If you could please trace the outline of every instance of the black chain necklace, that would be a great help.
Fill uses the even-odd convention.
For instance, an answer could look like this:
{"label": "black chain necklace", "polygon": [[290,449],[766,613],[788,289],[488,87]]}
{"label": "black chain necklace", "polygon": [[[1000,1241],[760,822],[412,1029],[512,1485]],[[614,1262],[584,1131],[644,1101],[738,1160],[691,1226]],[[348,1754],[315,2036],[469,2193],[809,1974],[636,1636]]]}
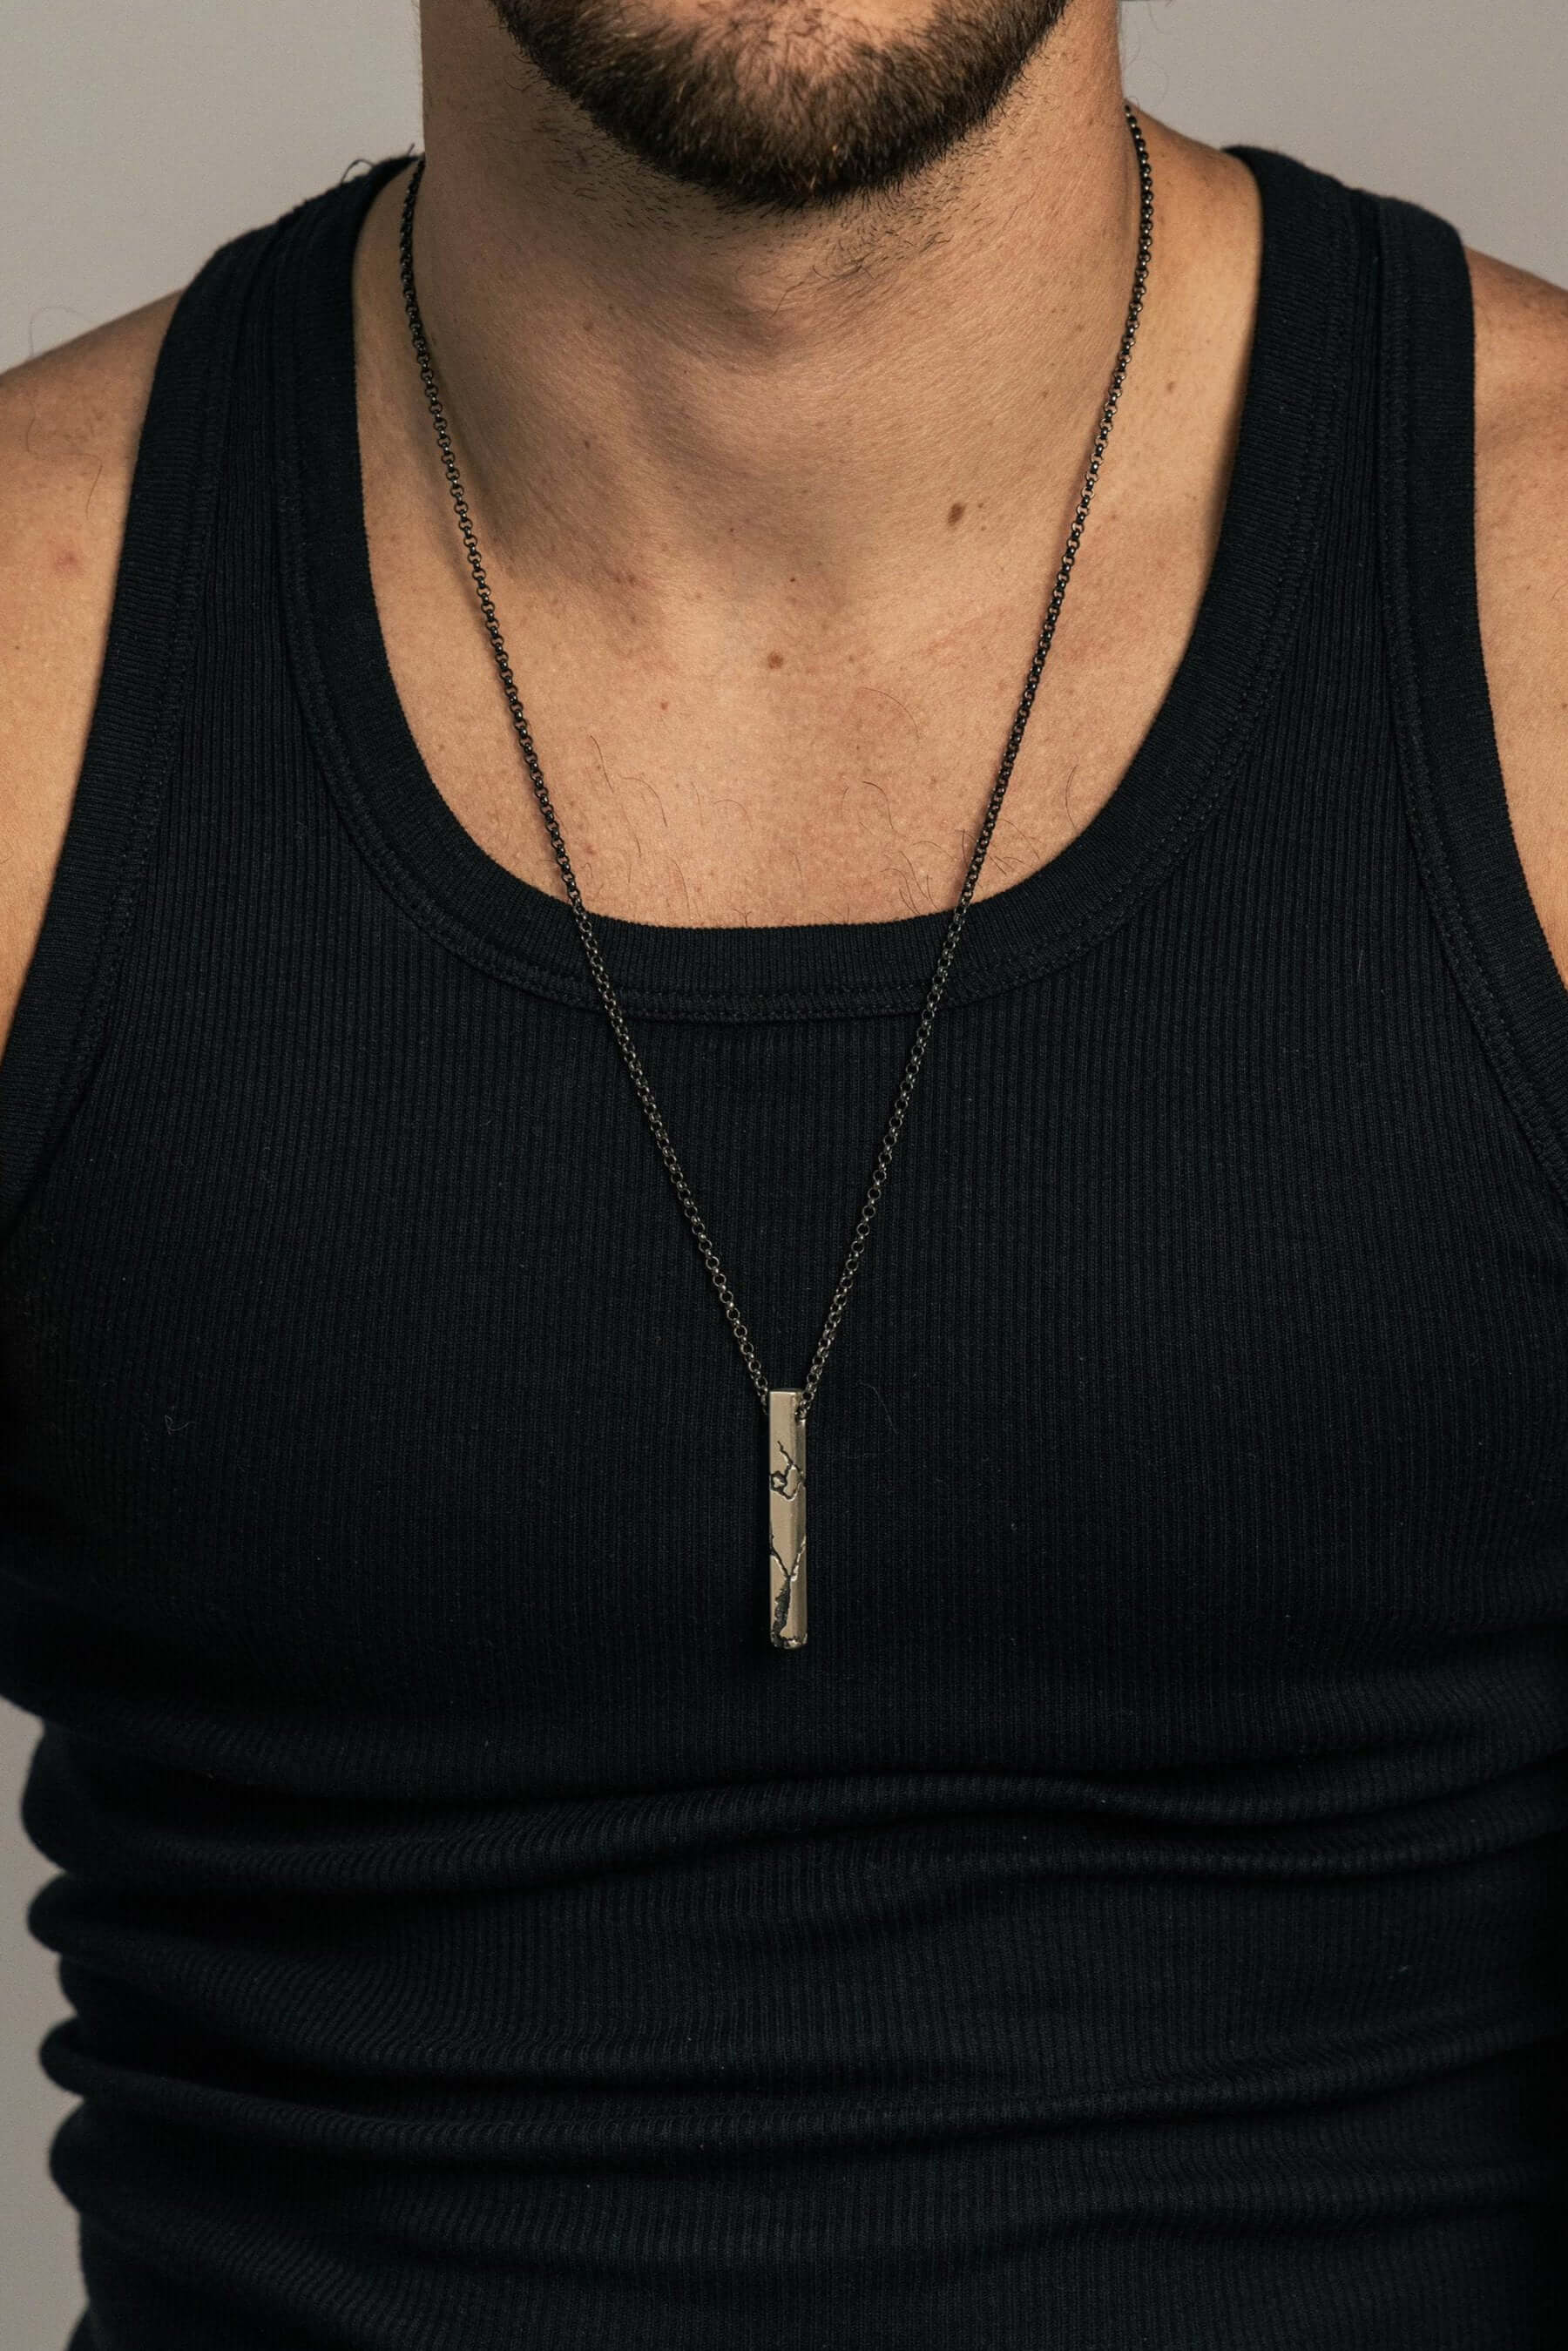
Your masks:
{"label": "black chain necklace", "polygon": [[806,1642],[805,1424],[862,1259],[1049,651],[1052,644],[1127,374],[1145,297],[1153,238],[1155,185],[1146,142],[1134,110],[1124,108],[1136,154],[1141,191],[1141,217],[1134,281],[1126,321],[1086,475],[1020,700],[962,888],[946,929],[862,1206],[806,1378],[800,1390],[770,1388],[643,1069],[574,874],[535,749],[498,622],[440,396],[415,291],[413,250],[414,210],[425,158],[414,163],[403,201],[400,232],[401,282],[411,336],[480,609],[513,724],[591,974],[643,1113],[768,1420],[768,1632],[774,1647],[799,1650]]}

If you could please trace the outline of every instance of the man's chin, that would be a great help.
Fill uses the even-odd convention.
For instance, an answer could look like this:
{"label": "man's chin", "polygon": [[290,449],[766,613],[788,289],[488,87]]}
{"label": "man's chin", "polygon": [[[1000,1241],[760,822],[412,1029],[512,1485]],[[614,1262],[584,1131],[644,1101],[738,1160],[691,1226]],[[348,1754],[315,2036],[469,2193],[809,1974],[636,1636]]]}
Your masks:
{"label": "man's chin", "polygon": [[1071,0],[1000,0],[986,9],[956,0],[910,13],[910,29],[878,29],[805,0],[736,0],[721,9],[695,11],[686,0],[492,0],[503,26],[539,73],[624,151],[664,177],[705,190],[728,207],[791,212],[827,208],[893,187],[934,163],[993,116]]}

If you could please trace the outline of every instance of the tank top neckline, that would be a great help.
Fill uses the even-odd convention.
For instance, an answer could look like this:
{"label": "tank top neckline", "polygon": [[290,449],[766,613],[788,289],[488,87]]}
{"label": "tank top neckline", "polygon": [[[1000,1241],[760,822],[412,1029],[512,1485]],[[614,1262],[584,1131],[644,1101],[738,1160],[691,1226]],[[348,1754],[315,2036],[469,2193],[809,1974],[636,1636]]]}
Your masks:
{"label": "tank top neckline", "polygon": [[[1154,722],[1113,792],[1079,834],[1042,867],[971,906],[945,1001],[956,1006],[1029,981],[1088,952],[1156,888],[1224,799],[1280,668],[1317,534],[1342,394],[1353,226],[1350,193],[1336,182],[1272,152],[1237,148],[1262,191],[1263,251],[1253,342],[1229,489],[1215,561],[1184,656]],[[392,157],[298,214],[277,278],[281,555],[291,655],[308,719],[340,811],[374,872],[407,914],[468,962],[501,980],[561,1003],[599,1004],[568,903],[508,871],[479,846],[444,800],[416,746],[393,681],[375,603],[364,519],[354,369],[351,269],[359,232],[374,194],[408,160]],[[629,1013],[726,1020],[908,1014],[923,1001],[951,910],[886,921],[747,927],[664,926],[600,914],[591,906],[613,983]]]}

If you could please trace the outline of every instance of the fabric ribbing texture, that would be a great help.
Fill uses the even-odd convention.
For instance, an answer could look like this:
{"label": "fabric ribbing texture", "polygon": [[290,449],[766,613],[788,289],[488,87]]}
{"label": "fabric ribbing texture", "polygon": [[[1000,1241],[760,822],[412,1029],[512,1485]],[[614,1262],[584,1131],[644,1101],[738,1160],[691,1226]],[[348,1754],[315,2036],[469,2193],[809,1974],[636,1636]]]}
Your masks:
{"label": "fabric ribbing texture", "polygon": [[[30,1912],[71,2005],[42,2058],[76,2097],[51,2160],[79,2216],[88,2301],[71,2351],[928,2350],[957,2344],[1113,2351],[1506,2351],[1563,2340],[1568,2003],[1568,1006],[1513,849],[1481,665],[1473,566],[1472,322],[1461,247],[1432,216],[1248,150],[1265,200],[1264,282],[1239,446],[1215,572],[1169,697],[1113,798],[1051,864],[975,907],[818,1416],[810,1646],[780,1657],[761,1625],[757,1406],[621,1068],[565,904],[507,874],[460,829],[420,763],[389,674],[368,574],[355,435],[349,266],[382,164],[216,255],[175,311],[143,433],[99,699],[60,866],[0,1073],[0,1688],[43,1719],[23,1812],[57,1872]],[[946,918],[738,932],[599,924],[648,1071],[765,1359],[784,1372],[815,1335]]]}

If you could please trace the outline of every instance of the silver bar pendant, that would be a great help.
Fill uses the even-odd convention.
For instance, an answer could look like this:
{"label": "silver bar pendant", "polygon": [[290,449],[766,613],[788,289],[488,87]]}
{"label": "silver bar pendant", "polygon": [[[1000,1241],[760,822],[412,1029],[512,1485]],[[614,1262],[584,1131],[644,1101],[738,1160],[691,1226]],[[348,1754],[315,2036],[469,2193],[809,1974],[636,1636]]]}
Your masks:
{"label": "silver bar pendant", "polygon": [[790,1650],[804,1646],[807,1635],[805,1423],[795,1418],[800,1391],[787,1389],[768,1392],[769,1634],[773,1646]]}

